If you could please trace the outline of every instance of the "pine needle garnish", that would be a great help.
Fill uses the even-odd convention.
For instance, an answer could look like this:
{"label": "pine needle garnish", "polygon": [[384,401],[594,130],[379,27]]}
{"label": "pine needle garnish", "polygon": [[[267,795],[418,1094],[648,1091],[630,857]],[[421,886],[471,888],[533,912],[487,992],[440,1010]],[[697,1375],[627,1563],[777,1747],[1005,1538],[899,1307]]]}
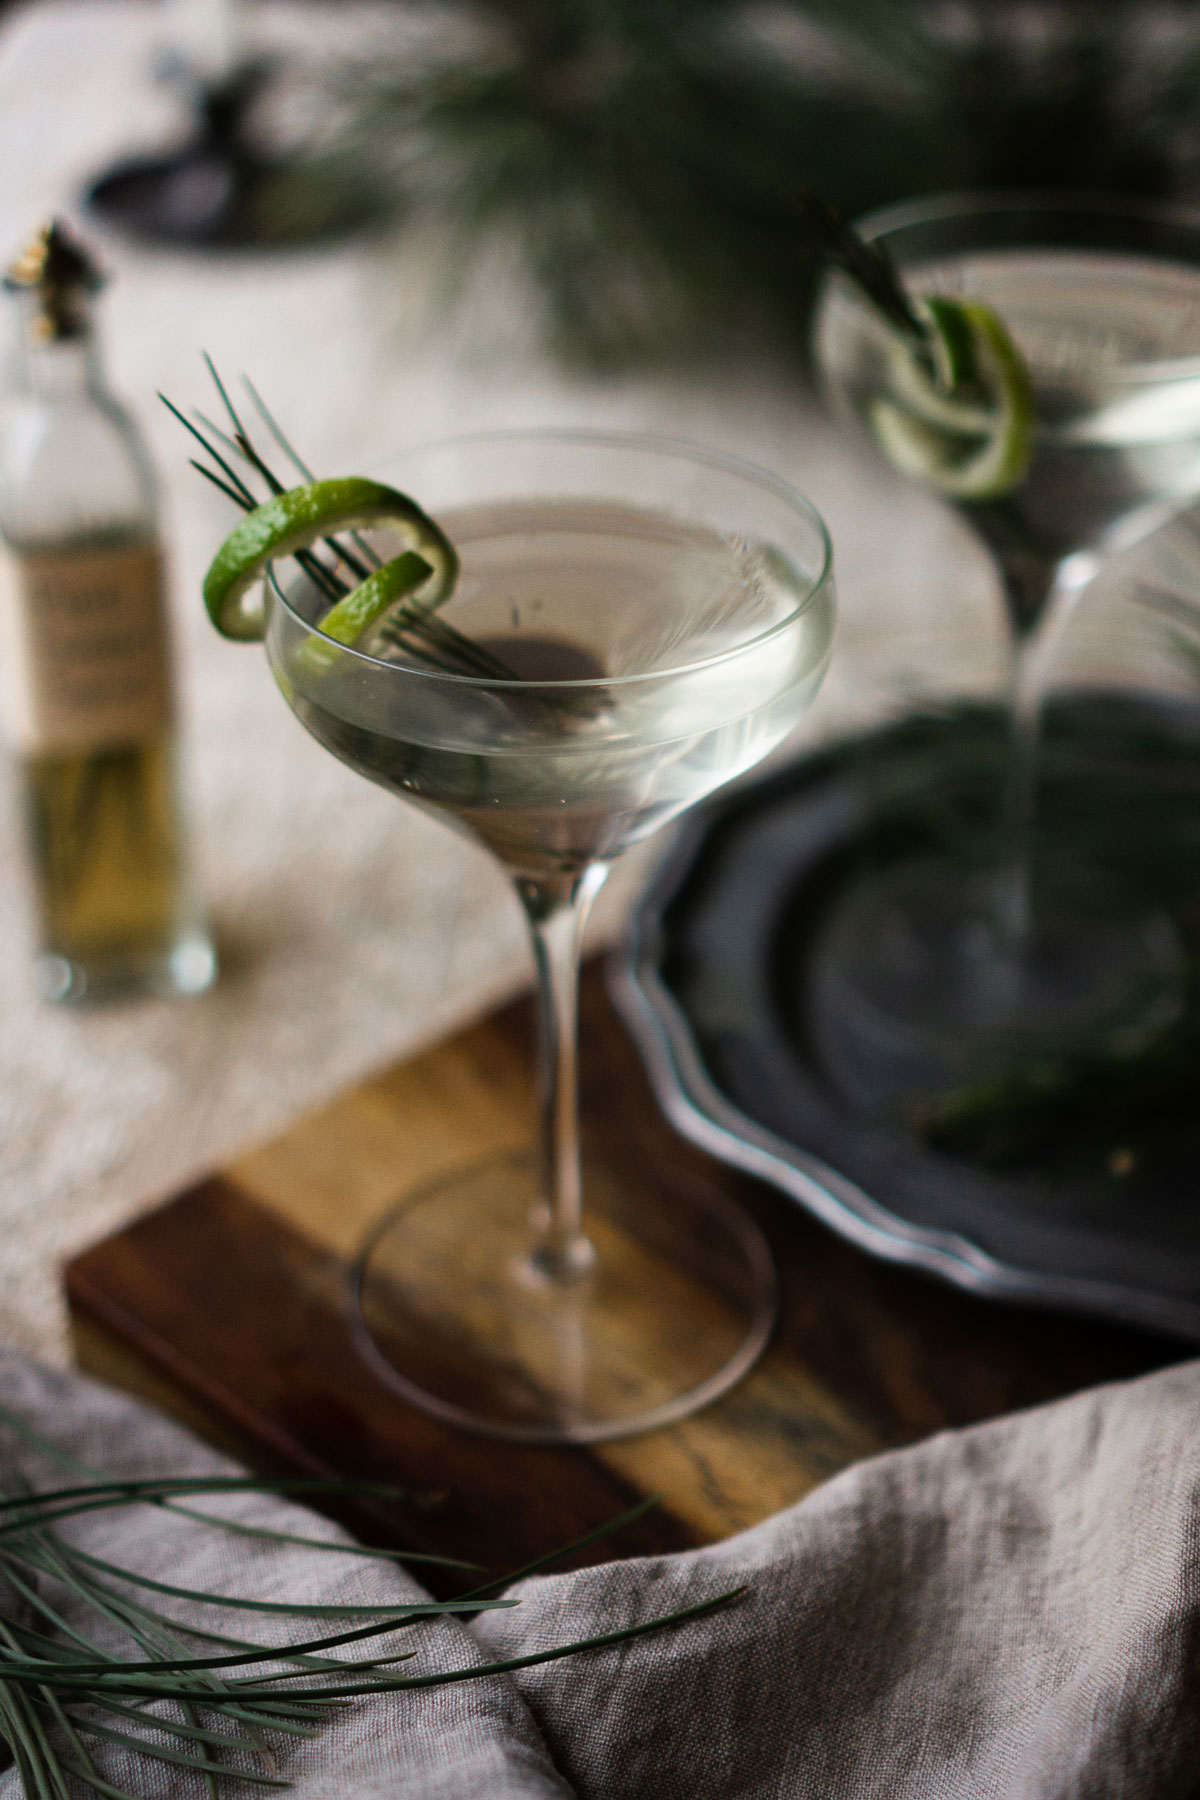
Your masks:
{"label": "pine needle garnish", "polygon": [[885,245],[868,241],[843,220],[838,211],[813,192],[805,190],[796,195],[801,225],[813,251],[823,260],[840,268],[869,302],[893,328],[920,346],[929,345],[929,327],[916,310]]}
{"label": "pine needle garnish", "polygon": [[[456,1560],[310,1537],[197,1510],[187,1502],[207,1494],[258,1494],[413,1504],[401,1490],[371,1482],[243,1476],[113,1479],[69,1453],[1,1406],[0,1424],[73,1476],[69,1484],[37,1489],[10,1467],[0,1487],[0,1572],[23,1609],[21,1616],[0,1617],[0,1727],[27,1800],[69,1800],[70,1777],[104,1800],[139,1800],[103,1777],[92,1750],[103,1743],[147,1759],[146,1793],[153,1792],[154,1764],[195,1773],[200,1793],[217,1800],[222,1782],[240,1781],[261,1789],[286,1788],[270,1740],[317,1737],[334,1709],[361,1699],[477,1679],[604,1647],[698,1618],[738,1597],[742,1587],[642,1623],[517,1657],[446,1669],[404,1672],[421,1654],[386,1642],[413,1626],[519,1604],[499,1592],[521,1576],[568,1556],[641,1515],[651,1500],[537,1562],[449,1602],[426,1599],[368,1604],[267,1602],[169,1584],[86,1552],[57,1532],[58,1523],[114,1508],[147,1507],[178,1514],[199,1530],[222,1531],[352,1558],[471,1567]],[[300,1621],[322,1619],[329,1628],[293,1643],[255,1644],[160,1611],[143,1596],[159,1594],[196,1606],[218,1606]],[[336,1656],[330,1652],[358,1644],[366,1655]],[[195,1641],[213,1645],[212,1653],[196,1654]]]}
{"label": "pine needle garnish", "polygon": [[[164,394],[158,397],[205,453],[209,461],[189,458],[191,466],[243,512],[253,511],[262,501],[289,489],[253,436],[210,356],[204,360],[229,426],[221,427],[196,408],[190,417]],[[443,673],[512,682],[520,678],[499,658],[438,616],[428,602],[413,598],[401,603],[378,634],[386,644],[420,665]],[[360,532],[325,537],[322,547],[295,551],[292,558],[331,608],[382,565],[383,560]],[[249,378],[243,377],[246,394],[276,447],[306,482],[313,480],[311,469],[293,446]]]}

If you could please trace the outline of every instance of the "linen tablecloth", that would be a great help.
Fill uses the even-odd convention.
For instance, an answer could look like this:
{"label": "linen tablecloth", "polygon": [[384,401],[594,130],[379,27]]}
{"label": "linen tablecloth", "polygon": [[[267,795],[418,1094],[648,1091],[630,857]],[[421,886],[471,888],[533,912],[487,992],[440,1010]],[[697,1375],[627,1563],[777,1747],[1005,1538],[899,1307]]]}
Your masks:
{"label": "linen tablecloth", "polygon": [[[711,1549],[529,1579],[511,1591],[519,1606],[479,1616],[473,1626],[441,1621],[412,1628],[395,1647],[417,1651],[413,1673],[500,1661],[648,1619],[745,1585],[744,1595],[700,1620],[519,1672],[355,1703],[310,1744],[273,1746],[298,1800],[830,1800],[1188,1800],[1200,1778],[1200,1436],[1200,1365],[1194,1362],[890,1453],[854,1466],[792,1508]],[[220,1533],[155,1508],[91,1514],[64,1528],[87,1551],[160,1580],[229,1596],[361,1604],[421,1597],[415,1580],[397,1568]],[[0,1352],[0,1405],[112,1475],[204,1474],[230,1468],[178,1428],[114,1392]],[[103,1750],[102,1765],[121,1786],[165,1800],[197,1793],[196,1778]],[[231,1503],[241,1521],[338,1540],[337,1528],[270,1497],[248,1496]],[[0,1487],[16,1463],[42,1485],[61,1485],[62,1473],[0,1428]],[[206,1628],[279,1643],[278,1629],[217,1605],[202,1608]],[[13,1772],[0,1777],[0,1796],[17,1800]],[[290,1624],[293,1643],[312,1630],[312,1620]]]}

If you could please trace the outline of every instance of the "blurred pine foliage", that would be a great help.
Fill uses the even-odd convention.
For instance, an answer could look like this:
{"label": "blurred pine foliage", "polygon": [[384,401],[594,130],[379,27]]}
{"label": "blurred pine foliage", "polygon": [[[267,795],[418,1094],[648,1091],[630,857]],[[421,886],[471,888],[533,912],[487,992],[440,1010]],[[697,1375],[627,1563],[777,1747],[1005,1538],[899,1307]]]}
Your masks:
{"label": "blurred pine foliage", "polygon": [[982,185],[1082,187],[1178,198],[1200,195],[1200,10],[1179,0],[763,0],[415,0],[427,30],[350,73],[332,155],[382,187],[393,215],[443,234],[449,288],[467,288],[484,246],[503,242],[518,255],[542,304],[549,345],[572,362],[611,369],[652,357],[717,357],[754,344],[802,357],[813,259],[798,222],[795,193],[810,186],[848,215],[923,191]]}

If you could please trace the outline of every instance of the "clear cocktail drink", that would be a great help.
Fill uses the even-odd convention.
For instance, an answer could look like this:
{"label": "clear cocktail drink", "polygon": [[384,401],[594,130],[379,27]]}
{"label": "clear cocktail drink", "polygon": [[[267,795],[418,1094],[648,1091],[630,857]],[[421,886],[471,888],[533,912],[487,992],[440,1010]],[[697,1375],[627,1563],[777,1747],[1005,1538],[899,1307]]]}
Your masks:
{"label": "clear cocktail drink", "polygon": [[278,664],[297,714],[320,742],[369,779],[443,814],[481,839],[510,870],[533,879],[574,873],[620,852],[758,761],[794,728],[821,678],[829,647],[828,611],[814,606],[781,643],[775,629],[804,607],[810,580],[777,552],[636,507],[534,500],[446,515],[442,521],[464,559],[464,574],[443,616],[523,678],[490,684],[404,673],[405,654],[382,641],[374,647],[395,671],[388,680],[370,681],[351,657],[311,674],[288,650],[305,641],[278,616]]}
{"label": "clear cocktail drink", "polygon": [[[1004,548],[1019,546],[1044,573],[1080,550],[1103,552],[1122,547],[1154,527],[1200,490],[1200,267],[1143,255],[1076,249],[1012,247],[901,262],[904,281],[912,293],[982,301],[1001,318],[1027,367],[1033,394],[1033,452],[1022,480],[993,498],[952,493],[985,536]],[[934,408],[927,388],[908,381],[912,360],[889,329],[842,279],[823,316],[819,348],[827,377],[885,449],[913,477],[937,488],[939,469],[960,465],[989,424],[957,402]],[[1037,596],[1032,590],[1017,622],[1024,629],[1035,622]]]}
{"label": "clear cocktail drink", "polygon": [[[502,1159],[407,1197],[370,1237],[355,1278],[361,1342],[380,1373],[408,1399],[447,1420],[523,1441],[592,1441],[658,1425],[693,1410],[736,1380],[763,1346],[773,1313],[773,1280],[767,1248],[741,1211],[696,1190],[674,1196],[669,1218],[713,1273],[701,1283],[664,1253],[652,1174],[617,1192],[600,1167],[592,1187],[582,1181],[576,1119],[575,1024],[577,964],[583,918],[615,856],[765,757],[787,737],[812,699],[830,654],[834,604],[828,538],[812,509],[768,474],[720,457],[646,439],[519,432],[437,446],[382,470],[438,520],[462,562],[456,585],[417,650],[387,613],[348,649],[318,629],[329,602],[303,581],[275,590],[267,611],[266,646],[279,686],[310,733],[357,771],[486,844],[510,876],[530,926],[539,982],[542,1134],[537,1166]],[[438,631],[454,631],[468,658],[491,664],[478,675],[436,667]],[[674,1318],[706,1317],[705,1330],[677,1333]],[[583,1229],[585,1199],[596,1242]]]}

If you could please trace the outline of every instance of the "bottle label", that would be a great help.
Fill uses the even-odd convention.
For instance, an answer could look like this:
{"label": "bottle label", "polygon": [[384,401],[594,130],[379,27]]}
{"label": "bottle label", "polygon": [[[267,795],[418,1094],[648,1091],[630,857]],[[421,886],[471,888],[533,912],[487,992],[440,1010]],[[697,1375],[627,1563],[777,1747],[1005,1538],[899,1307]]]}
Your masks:
{"label": "bottle label", "polygon": [[153,543],[118,548],[0,554],[0,674],[7,734],[14,747],[25,753],[94,750],[110,745],[138,742],[162,730],[170,720],[171,698],[161,556]]}

